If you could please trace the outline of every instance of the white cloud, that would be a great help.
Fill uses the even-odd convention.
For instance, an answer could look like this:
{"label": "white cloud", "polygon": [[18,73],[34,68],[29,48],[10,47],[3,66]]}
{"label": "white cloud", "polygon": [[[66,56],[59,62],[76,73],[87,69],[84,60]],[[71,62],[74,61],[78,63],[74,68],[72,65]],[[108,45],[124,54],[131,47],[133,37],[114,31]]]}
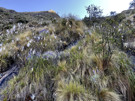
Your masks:
{"label": "white cloud", "polygon": [[[133,0],[102,0],[101,7],[104,9],[104,13],[105,15],[110,13],[110,11],[117,11],[115,12],[119,13],[124,10],[127,10],[129,7],[129,3]],[[99,4],[100,6],[100,3]]]}

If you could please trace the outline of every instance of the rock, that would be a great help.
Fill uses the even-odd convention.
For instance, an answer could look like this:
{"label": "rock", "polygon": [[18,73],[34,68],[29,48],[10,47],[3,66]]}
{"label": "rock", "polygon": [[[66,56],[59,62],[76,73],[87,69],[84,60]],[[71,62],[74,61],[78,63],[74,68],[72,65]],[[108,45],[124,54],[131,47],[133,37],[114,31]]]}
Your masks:
{"label": "rock", "polygon": [[59,51],[61,52],[57,51],[49,51],[45,52],[42,56],[43,58],[48,60],[52,62],[53,64],[57,64],[59,60],[63,60],[68,58],[70,55],[70,53],[69,52]]}
{"label": "rock", "polygon": [[31,96],[32,101],[33,100],[35,100],[35,95],[33,93]]}
{"label": "rock", "polygon": [[49,59],[56,59],[57,55],[57,53],[53,51],[48,51],[44,53],[42,57],[48,60]]}

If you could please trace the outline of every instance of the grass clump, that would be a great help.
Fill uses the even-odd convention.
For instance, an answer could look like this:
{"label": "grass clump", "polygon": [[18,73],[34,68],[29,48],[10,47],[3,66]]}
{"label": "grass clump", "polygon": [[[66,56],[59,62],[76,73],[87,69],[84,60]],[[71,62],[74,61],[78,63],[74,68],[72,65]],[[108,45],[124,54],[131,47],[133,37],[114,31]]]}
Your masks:
{"label": "grass clump", "polygon": [[117,93],[110,91],[106,89],[105,89],[101,90],[101,92],[99,94],[99,99],[102,101],[121,101],[120,97]]}
{"label": "grass clump", "polygon": [[80,101],[92,101],[89,94],[88,96],[87,93],[84,87],[78,83],[74,81],[73,83],[73,81],[69,81],[69,83],[63,82],[65,81],[61,81],[59,82],[58,83],[58,88],[56,90],[56,97],[57,101],[77,101],[75,100]]}

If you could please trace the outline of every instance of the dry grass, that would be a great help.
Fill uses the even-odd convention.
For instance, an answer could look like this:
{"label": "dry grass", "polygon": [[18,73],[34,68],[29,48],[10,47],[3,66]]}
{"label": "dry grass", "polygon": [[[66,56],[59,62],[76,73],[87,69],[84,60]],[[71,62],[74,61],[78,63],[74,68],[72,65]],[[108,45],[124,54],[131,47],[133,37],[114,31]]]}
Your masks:
{"label": "dry grass", "polygon": [[88,95],[88,94],[83,86],[78,83],[74,81],[69,81],[69,83],[63,82],[65,81],[61,81],[59,82],[58,83],[58,87],[56,91],[56,100],[59,101],[77,101],[75,100],[80,101],[92,101],[92,99],[91,95]]}
{"label": "dry grass", "polygon": [[110,91],[106,89],[103,89],[99,94],[99,99],[102,101],[121,101],[120,97],[117,93]]}
{"label": "dry grass", "polygon": [[51,13],[55,13],[56,15],[56,12],[54,10],[50,10],[47,12]]}

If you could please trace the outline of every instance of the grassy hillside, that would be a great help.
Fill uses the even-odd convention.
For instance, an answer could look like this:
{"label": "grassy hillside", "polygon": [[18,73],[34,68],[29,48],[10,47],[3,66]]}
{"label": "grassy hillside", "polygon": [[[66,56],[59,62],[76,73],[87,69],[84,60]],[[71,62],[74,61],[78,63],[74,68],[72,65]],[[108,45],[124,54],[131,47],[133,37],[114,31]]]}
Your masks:
{"label": "grassy hillside", "polygon": [[39,25],[47,23],[47,21],[52,21],[60,17],[59,16],[59,15],[53,12],[44,11],[38,12],[17,12],[13,10],[9,10],[4,8],[0,8],[0,31],[3,30],[12,28],[12,24],[23,23],[23,24],[27,24],[29,23],[34,25],[35,24]]}
{"label": "grassy hillside", "polygon": [[[123,45],[126,40],[128,35],[133,35],[133,29],[129,29],[134,26],[127,26],[123,19],[120,23],[112,18],[107,18],[96,25],[87,27],[83,21],[77,20],[71,17],[63,18],[59,18],[55,13],[43,12],[34,12],[30,13],[22,13],[27,20],[29,21],[28,24],[14,24],[12,28],[8,30],[3,30],[1,35],[0,48],[0,75],[1,73],[0,82],[0,100],[7,101],[135,101],[135,76],[134,67],[131,61],[129,56],[125,52],[125,48]],[[53,16],[53,18],[57,17],[58,19],[52,20],[45,25],[40,25],[31,23],[34,26],[29,26],[30,22],[32,22],[28,19],[37,19],[38,22],[43,18],[44,22],[47,16]],[[12,68],[17,68],[17,71],[12,70]],[[11,71],[9,75],[6,71]],[[16,74],[16,76],[12,76],[12,74]],[[121,22],[122,26],[119,26]],[[12,12],[16,14],[13,10]]]}

